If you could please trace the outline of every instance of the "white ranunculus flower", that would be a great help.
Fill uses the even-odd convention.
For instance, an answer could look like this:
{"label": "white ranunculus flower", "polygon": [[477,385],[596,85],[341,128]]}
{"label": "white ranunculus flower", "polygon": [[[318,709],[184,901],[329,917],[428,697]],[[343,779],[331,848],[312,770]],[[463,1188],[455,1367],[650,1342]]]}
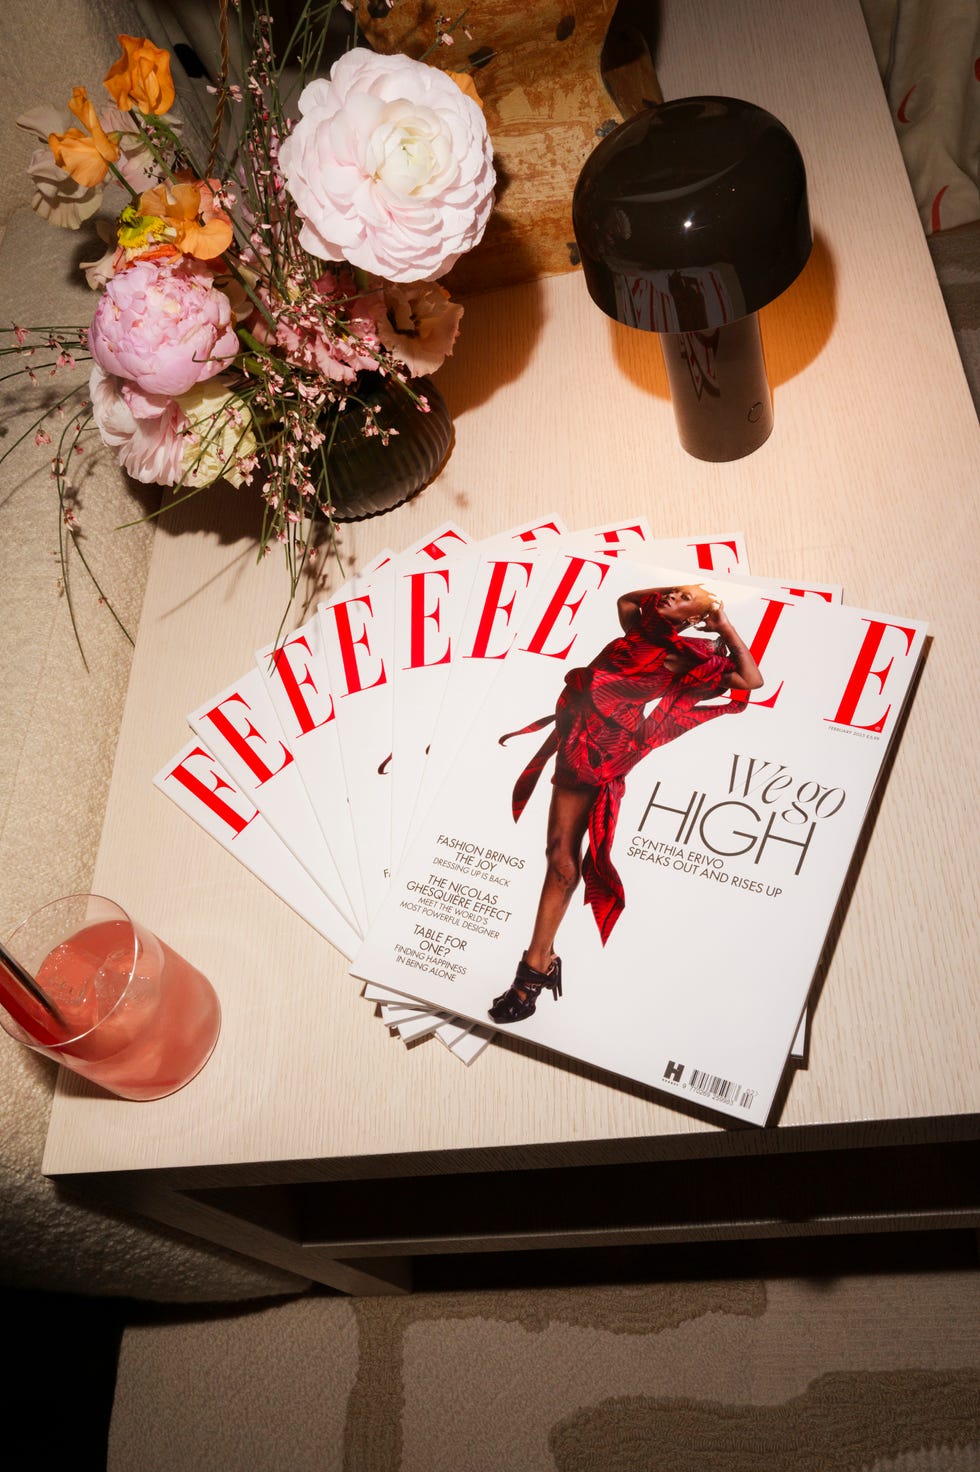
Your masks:
{"label": "white ranunculus flower", "polygon": [[279,161],[288,189],[304,220],[299,242],[313,255],[331,261],[343,260],[392,282],[433,281],[480,241],[493,205],[494,174],[491,143],[480,106],[444,72],[401,55],[383,56],[355,47],[337,59],[328,80],[316,79],[303,90],[299,100],[300,120],[280,148]]}

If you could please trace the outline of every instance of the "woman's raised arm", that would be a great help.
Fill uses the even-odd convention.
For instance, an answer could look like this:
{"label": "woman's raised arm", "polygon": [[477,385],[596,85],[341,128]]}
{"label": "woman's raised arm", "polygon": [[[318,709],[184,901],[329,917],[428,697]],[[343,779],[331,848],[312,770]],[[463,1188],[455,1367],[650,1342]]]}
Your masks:
{"label": "woman's raised arm", "polygon": [[736,669],[730,680],[730,688],[748,691],[761,688],[764,682],[759,668],[748,647],[740,637],[725,613],[723,604],[719,603],[699,622],[699,627],[716,634],[727,644]]}
{"label": "woman's raised arm", "polygon": [[670,591],[665,587],[638,590],[624,594],[617,601],[617,611],[621,627],[626,632],[632,627],[641,612],[643,603],[653,595]]}

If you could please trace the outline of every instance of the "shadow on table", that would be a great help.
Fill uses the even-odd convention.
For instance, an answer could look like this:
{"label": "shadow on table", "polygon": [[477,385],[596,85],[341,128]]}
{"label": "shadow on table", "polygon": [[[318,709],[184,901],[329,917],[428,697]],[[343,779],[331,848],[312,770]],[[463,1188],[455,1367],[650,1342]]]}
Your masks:
{"label": "shadow on table", "polygon": [[[455,420],[490,399],[498,390],[520,378],[527,368],[544,323],[543,292],[539,279],[499,291],[492,291],[463,299],[464,313],[458,338],[451,358],[444,363],[435,380]],[[493,344],[493,354],[487,353],[490,340]]]}

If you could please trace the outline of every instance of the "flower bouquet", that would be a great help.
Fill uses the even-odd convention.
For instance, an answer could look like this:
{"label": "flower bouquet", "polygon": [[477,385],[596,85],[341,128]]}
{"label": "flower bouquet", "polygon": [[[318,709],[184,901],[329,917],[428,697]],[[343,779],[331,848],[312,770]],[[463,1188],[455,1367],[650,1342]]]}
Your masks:
{"label": "flower bouquet", "polygon": [[[105,253],[81,267],[97,295],[90,323],[74,329],[11,327],[6,348],[31,379],[90,361],[88,384],[76,385],[29,426],[37,445],[52,445],[53,471],[63,512],[62,561],[72,546],[81,558],[70,471],[73,456],[95,435],[134,479],[192,495],[221,479],[254,489],[264,502],[259,554],[285,546],[294,593],[304,564],[315,555],[314,525],[349,520],[398,504],[432,477],[449,448],[449,415],[427,378],[452,350],[463,310],[438,281],[481,238],[494,203],[493,150],[471,79],[403,55],[380,55],[360,44],[356,15],[335,0],[305,5],[291,35],[282,39],[268,14],[245,15],[246,0],[221,0],[222,65],[211,85],[216,114],[209,144],[195,144],[177,115],[170,56],[148,39],[120,36],[121,54],[103,78],[109,101],[100,107],[77,85],[64,112],[41,106],[17,121],[38,139],[29,167],[36,211],[53,224],[74,230],[93,222],[102,234]],[[229,69],[228,25],[238,25],[244,75],[233,81]],[[343,45],[331,63],[325,49],[339,19],[347,21]],[[433,46],[452,39],[453,23],[442,17]],[[286,105],[290,88],[298,98],[293,116]]]}

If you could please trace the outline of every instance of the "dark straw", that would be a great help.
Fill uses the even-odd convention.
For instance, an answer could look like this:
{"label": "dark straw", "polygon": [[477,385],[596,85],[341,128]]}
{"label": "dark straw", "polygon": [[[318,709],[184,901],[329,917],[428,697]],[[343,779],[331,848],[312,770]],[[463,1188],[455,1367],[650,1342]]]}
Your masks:
{"label": "dark straw", "polygon": [[0,965],[9,978],[38,1005],[62,1029],[66,1028],[65,1019],[55,1004],[41,989],[34,978],[7,949],[0,941]]}

